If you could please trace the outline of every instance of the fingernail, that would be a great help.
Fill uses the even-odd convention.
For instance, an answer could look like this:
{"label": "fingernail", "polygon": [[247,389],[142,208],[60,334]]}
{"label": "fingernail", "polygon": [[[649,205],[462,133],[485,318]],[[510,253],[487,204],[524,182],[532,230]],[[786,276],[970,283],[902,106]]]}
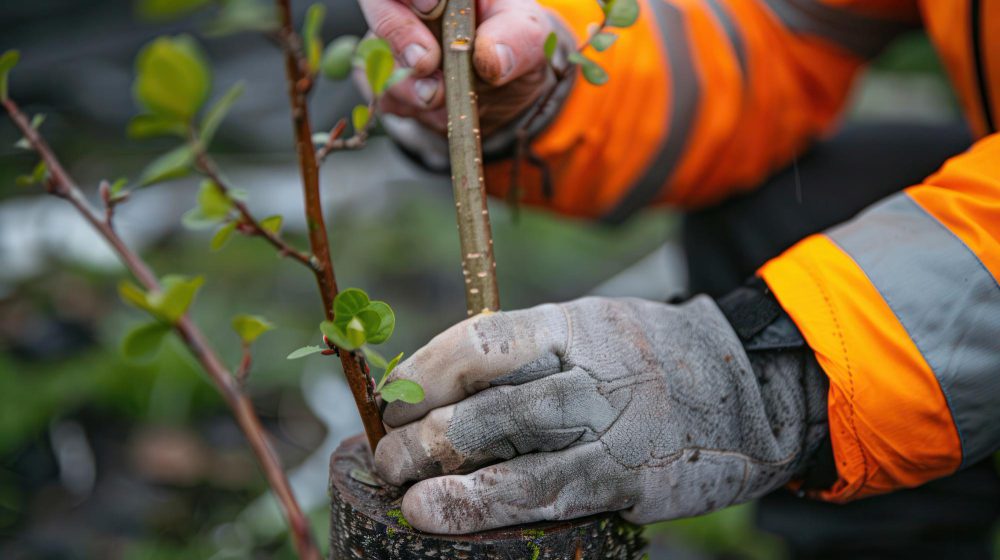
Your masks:
{"label": "fingernail", "polygon": [[434,10],[438,3],[438,0],[413,0],[413,6],[420,12],[424,14],[428,14]]}
{"label": "fingernail", "polygon": [[500,68],[501,72],[500,79],[505,77],[514,69],[514,54],[512,49],[508,46],[504,44],[497,44],[494,48],[495,53],[500,62]]}
{"label": "fingernail", "polygon": [[438,80],[431,78],[417,80],[414,85],[415,90],[418,96],[425,104],[429,104],[435,95],[439,86],[438,85]]}
{"label": "fingernail", "polygon": [[417,43],[408,45],[404,50],[403,55],[405,61],[410,68],[415,67],[420,60],[428,53],[427,49]]}

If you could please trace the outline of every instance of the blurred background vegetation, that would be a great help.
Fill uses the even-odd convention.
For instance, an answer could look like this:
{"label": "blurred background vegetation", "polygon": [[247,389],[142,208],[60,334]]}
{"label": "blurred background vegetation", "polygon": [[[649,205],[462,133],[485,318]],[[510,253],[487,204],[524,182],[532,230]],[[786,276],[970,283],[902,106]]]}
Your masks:
{"label": "blurred background vegetation", "polygon": [[[115,288],[124,272],[101,242],[65,203],[15,185],[14,177],[31,171],[36,157],[12,147],[18,136],[5,118],[0,124],[0,558],[291,558],[291,550],[252,458],[223,405],[183,347],[171,343],[151,363],[129,363],[118,355],[121,334],[143,317],[119,303]],[[343,437],[361,429],[335,360],[285,361],[288,351],[312,341],[320,313],[312,278],[259,241],[240,237],[218,254],[208,250],[209,233],[184,231],[178,218],[194,204],[196,182],[192,178],[138,192],[121,208],[118,224],[127,240],[149,259],[158,273],[204,274],[208,278],[192,313],[232,364],[239,360],[239,341],[229,328],[229,317],[242,312],[265,315],[280,328],[258,341],[249,388],[322,542],[326,534],[326,466],[329,453]],[[141,46],[157,35],[200,31],[208,21],[200,14],[170,23],[142,17],[128,0],[36,0],[0,4],[0,51],[19,47],[23,59],[13,75],[11,94],[28,112],[48,115],[42,129],[72,173],[92,195],[99,179],[132,176],[171,143],[127,140],[124,125],[136,112],[130,93],[133,57]],[[465,314],[452,206],[447,179],[423,173],[377,136],[366,151],[336,154],[321,173],[340,284],[361,287],[396,308],[398,329],[386,353],[410,352]],[[528,210],[516,221],[503,203],[493,201],[497,257],[504,307],[513,308],[576,297],[591,292],[664,298],[683,292],[684,272],[676,244],[677,217],[666,211],[650,211],[614,230]],[[255,33],[200,39],[214,65],[215,96],[240,79],[247,79],[248,90],[224,125],[213,150],[234,184],[249,191],[250,206],[265,214],[282,213],[294,241],[305,247],[300,197],[279,52]],[[916,32],[898,41],[861,79],[848,118],[950,121],[960,117],[927,38]],[[752,530],[753,506],[749,504],[701,518],[657,525],[650,529],[653,558],[781,558],[781,542]],[[315,92],[312,104],[315,129],[326,129],[360,100],[352,85],[325,82]],[[354,2],[329,2],[323,37],[364,33],[364,23]]]}

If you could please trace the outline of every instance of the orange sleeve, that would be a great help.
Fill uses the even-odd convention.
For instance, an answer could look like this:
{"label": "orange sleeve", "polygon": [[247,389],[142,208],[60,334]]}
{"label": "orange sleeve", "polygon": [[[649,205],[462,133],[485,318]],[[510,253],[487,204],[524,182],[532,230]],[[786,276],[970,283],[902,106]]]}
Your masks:
{"label": "orange sleeve", "polygon": [[[611,81],[598,88],[578,77],[558,116],[531,144],[532,152],[543,162],[551,179],[551,196],[546,196],[539,166],[523,164],[520,181],[523,200],[571,215],[618,222],[647,204],[671,204],[690,208],[713,203],[728,195],[756,185],[830,127],[842,107],[857,69],[896,33],[917,21],[911,2],[882,0],[861,10],[845,0],[640,0],[640,19],[632,28],[616,30],[619,40],[602,54],[589,49],[585,54],[607,69]],[[602,19],[598,3],[578,0],[542,0],[582,41],[588,26]],[[487,165],[486,186],[492,194],[504,196],[510,185],[511,162],[505,160]],[[819,11],[801,5],[820,5]]]}
{"label": "orange sleeve", "polygon": [[841,501],[918,485],[951,473],[1000,449],[1000,180],[1000,134],[992,134],[949,162],[922,183],[876,204],[851,221],[804,240],[765,265],[759,272],[798,326],[830,379],[828,418],[839,480],[819,497]]}

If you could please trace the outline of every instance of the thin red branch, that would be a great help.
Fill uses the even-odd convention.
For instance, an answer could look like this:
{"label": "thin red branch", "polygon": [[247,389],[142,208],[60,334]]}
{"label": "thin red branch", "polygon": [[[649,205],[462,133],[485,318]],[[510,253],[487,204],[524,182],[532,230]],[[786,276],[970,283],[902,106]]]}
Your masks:
{"label": "thin red branch", "polygon": [[249,227],[252,235],[261,237],[277,249],[280,255],[289,257],[316,272],[318,266],[312,256],[293,247],[277,233],[263,227],[251,212],[248,206],[242,201],[232,196],[232,189],[224,179],[213,161],[203,149],[199,148],[196,151],[196,165],[199,171],[216,184],[221,191],[231,200],[240,217],[241,222]]}
{"label": "thin red branch", "polygon": [[331,153],[338,151],[358,150],[364,148],[371,131],[376,121],[375,114],[378,98],[373,98],[368,105],[369,118],[364,127],[360,130],[356,130],[354,134],[350,137],[345,139],[341,137],[346,127],[346,119],[339,120],[330,131],[328,139],[324,146],[317,150],[316,157],[318,164],[322,164]]}
{"label": "thin red branch", "polygon": [[[327,320],[333,320],[333,302],[338,290],[331,258],[326,226],[323,214],[319,180],[319,170],[313,142],[306,95],[312,80],[300,46],[301,41],[295,31],[289,0],[276,0],[281,22],[280,36],[284,38],[280,43],[284,51],[286,78],[294,133],[302,182],[310,246],[316,262],[314,274],[324,306],[324,315]],[[370,389],[369,377],[359,365],[353,352],[340,352],[341,364],[359,412],[371,449],[375,449],[379,440],[385,435],[385,430],[374,394]]]}
{"label": "thin red branch", "polygon": [[[295,499],[279,459],[273,450],[250,400],[208,343],[206,337],[187,315],[173,325],[178,335],[201,365],[232,411],[287,519],[295,547],[301,559],[320,560],[320,554],[312,537],[308,521]],[[13,100],[5,99],[2,104],[13,122],[46,164],[50,179],[45,186],[50,193],[69,201],[112,247],[123,263],[146,289],[152,291],[159,290],[158,281],[149,266],[125,244],[111,226],[110,221],[93,208],[67,172],[44,139],[30,124]]]}
{"label": "thin red branch", "polygon": [[240,363],[235,373],[235,376],[240,387],[244,389],[252,364],[251,345],[244,342],[242,345],[242,355]]}

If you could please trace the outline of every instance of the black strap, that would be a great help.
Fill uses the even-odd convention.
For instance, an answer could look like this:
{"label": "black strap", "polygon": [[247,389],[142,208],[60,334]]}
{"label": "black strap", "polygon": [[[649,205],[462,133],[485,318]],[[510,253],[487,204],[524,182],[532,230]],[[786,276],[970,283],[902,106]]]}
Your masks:
{"label": "black strap", "polygon": [[745,342],[751,339],[783,314],[783,311],[763,281],[759,277],[754,277],[744,285],[731,292],[718,300],[718,305],[740,338]]}
{"label": "black strap", "polygon": [[[741,340],[748,355],[769,352],[801,352],[804,360],[811,361],[816,368],[815,358],[797,327],[780,305],[764,281],[757,277],[753,277],[740,287],[718,300],[717,304]],[[828,434],[805,464],[800,491],[828,489],[838,478],[830,439]]]}

